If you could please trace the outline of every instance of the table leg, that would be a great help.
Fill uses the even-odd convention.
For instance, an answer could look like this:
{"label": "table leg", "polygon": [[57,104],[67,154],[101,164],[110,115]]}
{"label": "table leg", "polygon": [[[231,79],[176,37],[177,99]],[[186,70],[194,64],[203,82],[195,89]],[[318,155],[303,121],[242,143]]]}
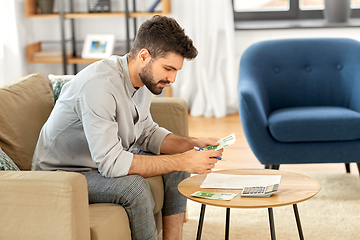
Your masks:
{"label": "table leg", "polygon": [[293,204],[293,207],[295,216],[298,229],[300,240],[304,240],[304,238],[301,225],[300,219],[298,211],[297,204]]}
{"label": "table leg", "polygon": [[204,204],[202,204],[201,209],[199,220],[198,228],[197,237],[196,239],[199,240],[201,239],[202,230],[204,218],[206,205]]}
{"label": "table leg", "polygon": [[270,227],[271,236],[271,240],[276,240],[275,232],[274,219],[273,214],[273,210],[272,208],[268,208],[269,219]]}
{"label": "table leg", "polygon": [[227,208],[226,211],[226,221],[225,236],[225,240],[228,240],[229,238],[229,232],[230,216],[230,208]]}

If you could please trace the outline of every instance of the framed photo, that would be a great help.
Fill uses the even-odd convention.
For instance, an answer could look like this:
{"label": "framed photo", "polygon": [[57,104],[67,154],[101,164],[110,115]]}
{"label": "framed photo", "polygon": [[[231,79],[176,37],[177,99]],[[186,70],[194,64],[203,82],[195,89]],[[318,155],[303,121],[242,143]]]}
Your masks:
{"label": "framed photo", "polygon": [[115,35],[109,34],[87,34],[85,40],[83,48],[81,57],[83,58],[90,59],[105,58],[110,57],[113,53],[115,39]]}
{"label": "framed photo", "polygon": [[103,12],[110,12],[111,9],[110,0],[88,0],[88,5],[89,11],[90,13]]}

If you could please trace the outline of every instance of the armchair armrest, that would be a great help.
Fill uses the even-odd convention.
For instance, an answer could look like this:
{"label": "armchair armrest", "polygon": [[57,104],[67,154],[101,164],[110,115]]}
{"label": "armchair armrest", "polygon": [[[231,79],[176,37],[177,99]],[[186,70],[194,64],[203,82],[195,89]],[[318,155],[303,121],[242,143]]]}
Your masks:
{"label": "armchair armrest", "polygon": [[150,110],[153,120],[160,126],[165,128],[173,133],[177,135],[184,136],[188,136],[188,111],[187,104],[185,100],[181,98],[171,97],[154,97],[151,104]]}
{"label": "armchair armrest", "polygon": [[241,124],[248,143],[250,147],[254,153],[261,163],[265,164],[268,157],[272,152],[274,148],[274,139],[269,135],[268,128],[268,116],[270,112],[270,106],[267,94],[264,88],[261,83],[244,78],[239,80],[238,86],[240,114]]}
{"label": "armchair armrest", "polygon": [[261,126],[263,128],[267,128],[267,119],[270,112],[269,100],[268,99],[267,94],[264,88],[261,83],[254,80],[253,81],[249,80],[241,80],[238,85],[240,108],[240,117],[246,116],[256,123],[257,126]]}
{"label": "armchair armrest", "polygon": [[74,239],[72,240],[90,239],[89,214],[87,187],[86,179],[82,174],[70,172],[51,172],[11,171],[0,171],[0,206],[1,212],[0,217],[1,235],[3,239],[53,240]]}
{"label": "armchair armrest", "polygon": [[360,81],[357,81],[352,88],[351,96],[349,106],[349,108],[355,111],[360,112],[360,95],[358,94],[358,90],[360,86]]}

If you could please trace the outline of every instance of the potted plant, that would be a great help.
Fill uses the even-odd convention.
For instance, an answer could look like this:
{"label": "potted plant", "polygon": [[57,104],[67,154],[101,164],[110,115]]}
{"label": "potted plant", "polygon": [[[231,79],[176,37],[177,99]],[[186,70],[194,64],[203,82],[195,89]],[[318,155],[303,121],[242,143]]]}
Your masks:
{"label": "potted plant", "polygon": [[54,1],[55,0],[37,0],[38,13],[43,14],[51,14],[53,13]]}
{"label": "potted plant", "polygon": [[351,12],[351,4],[350,0],[325,0],[324,3],[325,3],[324,14],[326,20],[330,23],[334,23],[347,22],[350,16]]}

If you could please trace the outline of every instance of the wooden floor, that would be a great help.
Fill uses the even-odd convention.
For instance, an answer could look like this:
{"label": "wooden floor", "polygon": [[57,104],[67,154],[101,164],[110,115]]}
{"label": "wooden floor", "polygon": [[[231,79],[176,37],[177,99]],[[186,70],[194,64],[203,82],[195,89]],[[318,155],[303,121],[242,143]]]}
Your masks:
{"label": "wooden floor", "polygon": [[[215,118],[195,117],[189,116],[189,135],[195,137],[215,137],[222,138],[235,132],[236,140],[235,144],[225,148],[223,156],[226,162],[218,161],[214,170],[244,168],[264,168],[264,166],[260,164],[252,152],[246,140],[243,132],[238,114],[233,114],[223,118]],[[280,165],[281,170],[297,172],[310,172],[337,173],[346,173],[344,164],[298,164],[294,165]],[[358,174],[356,163],[351,163],[351,174]]]}

